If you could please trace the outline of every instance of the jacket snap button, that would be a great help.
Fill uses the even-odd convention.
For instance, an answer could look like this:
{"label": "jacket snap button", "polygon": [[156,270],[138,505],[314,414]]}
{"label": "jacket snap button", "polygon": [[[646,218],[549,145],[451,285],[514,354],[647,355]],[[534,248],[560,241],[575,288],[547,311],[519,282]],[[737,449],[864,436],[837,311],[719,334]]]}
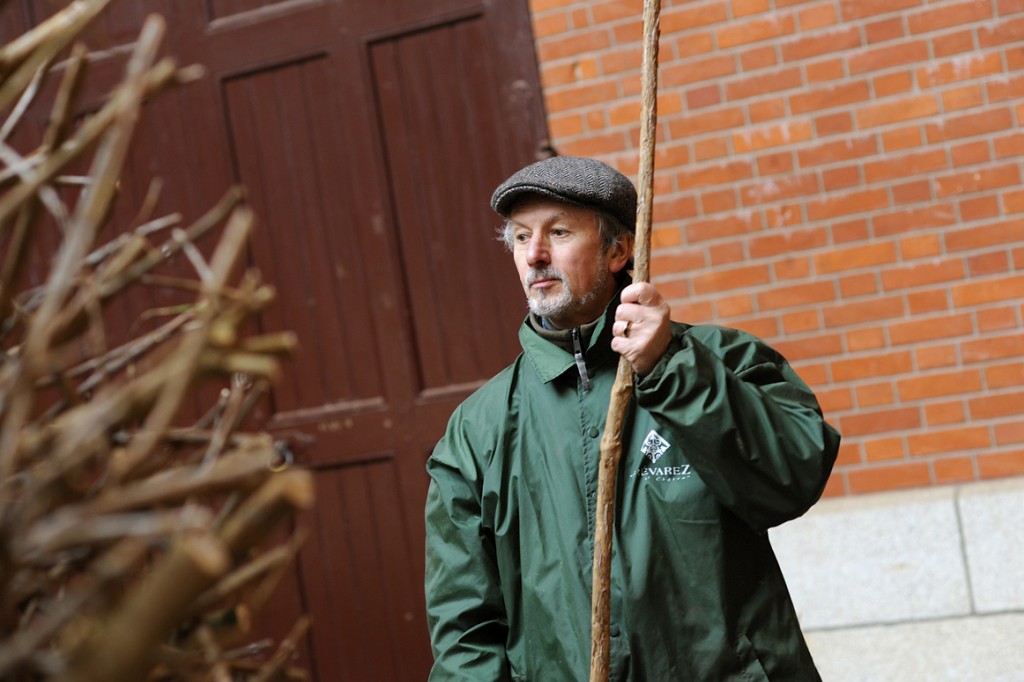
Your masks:
{"label": "jacket snap button", "polygon": [[588,435],[592,438],[597,438],[600,434],[599,430],[595,427],[591,427],[588,431]]}
{"label": "jacket snap button", "polygon": [[612,637],[617,637],[620,633],[620,629],[618,625],[612,624],[609,628],[609,635]]}

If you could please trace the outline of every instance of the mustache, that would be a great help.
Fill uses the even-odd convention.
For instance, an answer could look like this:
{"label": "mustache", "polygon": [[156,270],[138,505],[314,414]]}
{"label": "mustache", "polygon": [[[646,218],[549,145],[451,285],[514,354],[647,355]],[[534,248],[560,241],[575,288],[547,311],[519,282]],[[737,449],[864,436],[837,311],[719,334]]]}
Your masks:
{"label": "mustache", "polygon": [[526,281],[527,286],[531,285],[539,280],[548,279],[552,279],[560,281],[564,281],[564,275],[554,267],[549,266],[544,268],[532,268],[527,272]]}

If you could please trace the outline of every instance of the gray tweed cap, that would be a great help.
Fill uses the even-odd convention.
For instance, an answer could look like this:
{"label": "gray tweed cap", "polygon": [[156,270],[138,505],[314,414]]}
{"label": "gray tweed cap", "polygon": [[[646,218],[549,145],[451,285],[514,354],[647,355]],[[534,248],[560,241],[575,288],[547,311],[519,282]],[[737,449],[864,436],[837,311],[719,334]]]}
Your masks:
{"label": "gray tweed cap", "polygon": [[518,171],[501,184],[492,195],[491,206],[502,217],[508,218],[518,200],[527,195],[539,195],[609,214],[617,219],[631,231],[635,231],[637,196],[634,186],[626,176],[603,162],[594,159],[564,156],[557,156],[534,163]]}

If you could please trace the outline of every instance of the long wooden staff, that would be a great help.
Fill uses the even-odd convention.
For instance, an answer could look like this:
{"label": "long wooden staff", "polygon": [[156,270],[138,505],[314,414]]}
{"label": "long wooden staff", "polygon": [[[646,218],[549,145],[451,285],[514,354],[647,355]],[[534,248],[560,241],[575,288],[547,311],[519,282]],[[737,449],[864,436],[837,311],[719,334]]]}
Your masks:
{"label": "long wooden staff", "polygon": [[[623,425],[633,392],[633,372],[630,363],[623,356],[619,361],[600,447],[593,570],[592,615],[592,636],[590,682],[607,682],[609,676],[610,638],[609,634],[611,553],[615,506],[616,473],[621,456]],[[660,0],[644,0],[643,27],[642,96],[638,187],[639,191],[634,259],[634,281],[649,281],[650,236],[652,218],[658,52]]]}

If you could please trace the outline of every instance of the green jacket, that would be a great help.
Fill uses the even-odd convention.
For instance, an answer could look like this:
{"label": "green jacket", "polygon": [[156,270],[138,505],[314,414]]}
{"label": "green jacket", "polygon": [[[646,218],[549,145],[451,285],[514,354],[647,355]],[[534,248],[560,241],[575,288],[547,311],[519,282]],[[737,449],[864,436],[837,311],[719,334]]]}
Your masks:
{"label": "green jacket", "polygon": [[[747,333],[725,328],[674,324],[671,346],[657,367],[635,385],[635,403],[627,419],[617,486],[611,605],[611,679],[644,682],[800,681],[819,680],[766,532],[771,527],[803,514],[819,498],[836,456],[840,435],[824,422],[814,395],[778,353]],[[457,408],[427,465],[431,480],[426,507],[426,595],[429,626],[435,661],[430,680],[575,682],[588,679],[593,545],[599,444],[618,358],[609,345],[617,298],[594,330],[585,353],[591,388],[585,392],[572,354],[539,336],[526,322],[518,332],[524,353]]]}

